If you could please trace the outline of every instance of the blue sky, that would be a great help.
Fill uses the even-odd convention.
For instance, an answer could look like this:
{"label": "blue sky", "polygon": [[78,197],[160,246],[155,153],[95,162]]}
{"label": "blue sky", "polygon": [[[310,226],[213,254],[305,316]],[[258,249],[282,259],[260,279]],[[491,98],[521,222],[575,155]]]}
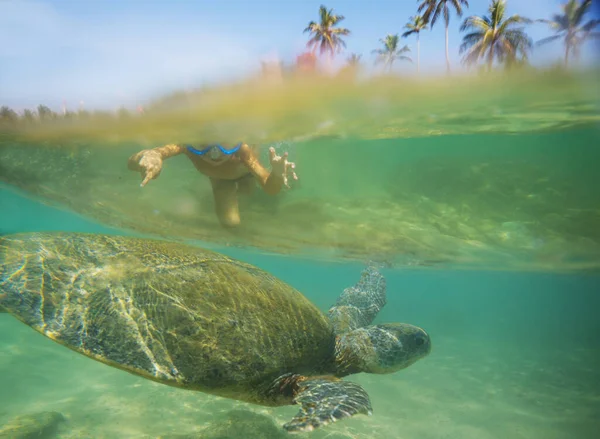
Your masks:
{"label": "blue sky", "polygon": [[[43,103],[57,110],[64,100],[74,110],[82,100],[86,108],[116,108],[122,105],[132,107],[152,96],[175,89],[192,87],[203,83],[238,77],[260,68],[260,57],[277,56],[288,62],[304,49],[308,36],[302,32],[309,21],[318,19],[319,0],[50,0],[44,1],[0,0],[0,19],[0,105],[8,105],[19,110]],[[324,3],[346,17],[342,24],[353,32],[347,39],[347,53],[360,53],[365,61],[372,63],[371,51],[379,45],[378,40],[388,33],[401,33],[410,16],[416,13],[418,0],[332,0]],[[421,34],[421,65],[426,72],[444,69],[444,26],[442,20],[431,30]],[[507,0],[508,13],[537,18],[549,18],[563,0]],[[461,39],[459,31],[460,20],[452,15],[450,27],[450,47],[451,61],[455,69],[460,68],[458,50]],[[532,61],[539,64],[559,59],[563,52],[559,42],[536,50]],[[470,6],[464,16],[486,14],[489,0],[469,0]],[[550,35],[544,24],[534,24],[527,31],[536,40]],[[415,38],[409,38],[404,41],[415,51]],[[410,64],[398,69],[415,69]]]}

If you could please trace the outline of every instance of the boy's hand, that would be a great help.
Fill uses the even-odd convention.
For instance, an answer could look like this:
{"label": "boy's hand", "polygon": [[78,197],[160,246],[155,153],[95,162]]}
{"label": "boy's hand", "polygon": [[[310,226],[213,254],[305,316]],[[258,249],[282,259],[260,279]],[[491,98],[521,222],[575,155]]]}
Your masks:
{"label": "boy's hand", "polygon": [[282,177],[284,182],[284,185],[289,188],[288,181],[288,172],[291,172],[293,180],[299,180],[294,170],[295,168],[295,163],[287,161],[288,153],[284,152],[283,157],[277,155],[274,148],[272,146],[269,150],[270,161],[272,172]]}
{"label": "boy's hand", "polygon": [[152,150],[144,151],[138,163],[140,168],[140,172],[142,176],[143,180],[140,186],[144,187],[150,180],[155,179],[160,175],[162,168],[162,159],[161,155],[157,152]]}

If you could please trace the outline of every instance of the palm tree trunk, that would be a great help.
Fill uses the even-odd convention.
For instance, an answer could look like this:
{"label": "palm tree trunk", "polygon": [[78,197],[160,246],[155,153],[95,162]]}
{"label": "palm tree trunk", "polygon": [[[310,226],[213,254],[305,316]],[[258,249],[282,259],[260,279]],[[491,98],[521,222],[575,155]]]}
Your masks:
{"label": "palm tree trunk", "polygon": [[450,70],[449,51],[448,45],[449,47],[448,40],[448,30],[449,24],[450,23],[446,22],[445,31],[445,45],[446,61],[447,71],[449,74]]}
{"label": "palm tree trunk", "polygon": [[493,42],[490,48],[488,63],[488,72],[491,72],[493,66],[494,50],[494,44]]}
{"label": "palm tree trunk", "polygon": [[417,72],[419,75],[420,69],[420,32],[417,32]]}
{"label": "palm tree trunk", "polygon": [[569,61],[570,43],[568,41],[565,45],[565,67],[568,68],[569,62]]}

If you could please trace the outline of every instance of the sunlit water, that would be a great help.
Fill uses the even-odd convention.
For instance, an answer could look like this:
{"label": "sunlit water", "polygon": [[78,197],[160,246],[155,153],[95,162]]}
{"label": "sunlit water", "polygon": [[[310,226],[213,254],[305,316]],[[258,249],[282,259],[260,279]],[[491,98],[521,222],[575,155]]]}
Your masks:
{"label": "sunlit water", "polygon": [[[362,384],[371,396],[374,409],[373,417],[357,416],[311,434],[316,438],[593,438],[598,429],[600,367],[598,277],[565,275],[404,269],[383,271],[388,281],[388,303],[376,321],[406,321],[428,329],[434,344],[431,356],[392,376],[359,375],[348,378]],[[59,438],[145,438],[201,432],[210,438],[211,431],[244,423],[242,430],[229,430],[233,437],[285,437],[278,427],[296,413],[296,407],[264,408],[159,385],[95,362],[58,345],[31,330],[7,314],[0,314],[0,414],[5,421],[13,416],[45,410],[56,410],[68,417]],[[292,284],[325,311],[343,289],[357,282],[361,264],[323,264],[224,248],[225,253],[251,262]],[[112,232],[107,228],[2,191],[2,229],[6,231],[61,230]],[[255,436],[241,436],[240,431],[248,431],[248,424],[258,426]]]}
{"label": "sunlit water", "polygon": [[[243,228],[233,234],[220,228],[215,218],[208,182],[182,156],[168,161],[160,178],[141,190],[138,175],[125,169],[128,155],[158,143],[157,138],[126,139],[108,145],[97,139],[44,141],[5,136],[0,144],[0,233],[55,230],[162,235],[172,239],[199,240],[220,251],[259,266],[293,285],[325,312],[345,287],[355,284],[367,259],[385,262],[388,303],[375,322],[402,321],[421,326],[430,333],[434,349],[429,357],[392,376],[357,375],[347,378],[362,384],[372,398],[373,417],[356,416],[307,435],[316,438],[484,439],[488,438],[547,439],[595,438],[600,427],[600,318],[600,276],[600,177],[596,103],[592,95],[555,103],[547,91],[527,100],[513,94],[493,108],[479,94],[480,106],[451,107],[441,97],[416,106],[414,110],[385,120],[372,116],[379,128],[362,137],[348,128],[347,135],[281,142],[267,139],[297,163],[299,182],[275,199],[259,193],[241,201]],[[54,410],[67,417],[56,438],[124,438],[189,437],[284,438],[281,426],[296,413],[297,407],[265,408],[160,385],[103,365],[59,346],[4,313],[0,315],[0,425],[18,415]],[[321,111],[311,123],[336,113],[362,120],[364,108],[346,107],[344,112]],[[290,128],[281,139],[301,134]],[[57,210],[40,202],[72,209]]]}
{"label": "sunlit water", "polygon": [[[46,124],[24,124],[0,137],[0,180],[48,202],[53,202],[110,226],[182,240],[198,240],[217,245],[237,245],[277,254],[304,255],[313,260],[376,260],[395,267],[418,266],[575,272],[599,271],[600,265],[600,203],[597,189],[600,185],[598,136],[600,86],[588,79],[539,74],[535,76],[483,79],[456,78],[415,84],[402,80],[359,87],[340,82],[240,88],[182,97],[144,115],[113,119],[102,116],[74,116]],[[127,170],[127,158],[138,151],[171,142],[187,143],[202,137],[204,125],[210,136],[232,142],[247,138],[262,146],[262,161],[268,166],[266,146],[272,146],[295,162],[299,180],[275,198],[258,190],[249,196],[240,196],[242,226],[234,232],[218,226],[209,179],[199,174],[184,155],[165,160],[160,177],[140,189],[141,175]]]}

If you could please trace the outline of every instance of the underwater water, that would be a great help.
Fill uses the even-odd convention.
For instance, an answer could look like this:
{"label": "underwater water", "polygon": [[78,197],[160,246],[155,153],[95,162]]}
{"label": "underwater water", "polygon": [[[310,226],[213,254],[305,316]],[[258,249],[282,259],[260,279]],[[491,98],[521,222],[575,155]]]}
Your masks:
{"label": "underwater water", "polygon": [[[426,269],[382,269],[387,281],[387,303],[374,322],[409,322],[427,329],[434,345],[431,354],[403,371],[390,375],[353,375],[346,379],[362,384],[371,397],[374,416],[359,415],[305,435],[317,438],[524,438],[596,438],[600,409],[600,320],[597,313],[600,308],[600,278],[594,275]],[[68,438],[285,438],[287,434],[279,427],[296,413],[297,407],[267,408],[161,385],[96,362],[59,345],[32,330],[4,312],[0,316],[0,425],[20,416],[48,411],[61,413],[65,419],[49,437]],[[312,262],[230,248],[221,251],[262,267],[300,290],[325,312],[343,290],[357,281],[363,266],[357,263]],[[0,192],[1,232],[67,230],[86,232],[118,233],[101,225],[30,200],[4,188]]]}
{"label": "underwater water", "polygon": [[[334,119],[333,127],[315,136],[289,141],[276,141],[298,135],[284,117],[266,143],[289,152],[301,179],[279,197],[268,197],[259,191],[240,200],[243,227],[233,232],[222,229],[215,218],[209,183],[182,156],[168,160],[159,179],[140,189],[140,175],[126,170],[127,157],[143,148],[158,146],[168,135],[158,129],[136,139],[123,130],[110,145],[96,133],[86,139],[72,133],[42,132],[51,141],[9,132],[0,139],[0,234],[54,230],[147,235],[194,241],[260,267],[294,286],[326,313],[343,289],[356,284],[367,261],[378,261],[387,281],[387,303],[374,322],[403,322],[419,325],[430,334],[433,348],[429,356],[392,375],[355,374],[345,379],[361,384],[371,396],[373,416],[357,415],[302,436],[319,439],[382,438],[415,439],[548,439],[595,438],[600,427],[600,294],[600,172],[598,89],[574,94],[549,87],[528,91],[526,85],[490,90],[490,94],[474,93],[459,108],[438,95],[416,102],[411,111],[394,112],[382,104],[367,104],[370,120],[355,100],[340,109],[332,105],[311,115],[298,111],[299,124]],[[164,386],[96,362],[55,343],[5,313],[0,313],[0,438],[11,437],[6,428],[18,416],[48,412],[61,413],[45,423],[58,427],[45,437],[74,438],[287,438],[281,426],[298,412],[298,406],[270,408]],[[257,113],[259,127],[270,113]]]}
{"label": "underwater water", "polygon": [[[378,261],[389,266],[436,266],[449,269],[467,268],[565,272],[597,272],[600,267],[600,175],[597,171],[600,115],[598,80],[543,73],[511,77],[435,79],[415,84],[403,79],[364,85],[351,85],[337,81],[262,87],[252,84],[179,97],[141,115],[116,118],[104,115],[74,114],[44,123],[23,123],[0,136],[0,181],[25,191],[29,196],[65,207],[109,226],[176,240],[198,240],[213,245],[233,245],[276,254],[332,261]],[[141,188],[141,174],[127,170],[127,158],[139,151],[175,142],[188,143],[203,136],[233,143],[245,138],[259,146],[261,161],[268,167],[268,145],[295,162],[299,180],[275,197],[259,191],[239,196],[241,226],[234,231],[219,226],[210,184],[183,155],[165,159],[160,177]]]}

